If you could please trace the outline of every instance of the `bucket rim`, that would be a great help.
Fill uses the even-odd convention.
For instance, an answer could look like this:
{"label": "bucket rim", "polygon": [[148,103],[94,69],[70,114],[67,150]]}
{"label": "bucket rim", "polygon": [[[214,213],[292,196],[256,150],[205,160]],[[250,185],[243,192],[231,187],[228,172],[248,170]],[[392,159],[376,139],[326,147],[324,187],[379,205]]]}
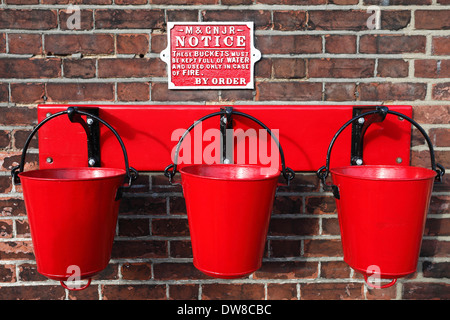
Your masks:
{"label": "bucket rim", "polygon": [[251,182],[252,181],[263,181],[275,179],[278,179],[281,173],[282,172],[278,169],[271,174],[267,174],[267,176],[263,176],[256,178],[246,178],[232,179],[228,178],[211,176],[206,176],[192,173],[184,171],[186,168],[199,167],[237,167],[257,169],[258,168],[262,169],[263,168],[269,168],[269,167],[261,165],[236,164],[194,164],[192,165],[187,165],[183,167],[179,170],[182,175],[193,177],[201,178],[210,180],[229,181],[237,181],[242,182],[247,181]]}
{"label": "bucket rim", "polygon": [[[62,168],[57,168],[39,169],[21,172],[19,175],[20,178],[25,178],[25,180],[54,181],[64,182],[79,181],[85,181],[100,180],[111,179],[116,178],[122,176],[126,176],[126,171],[120,168],[98,167],[66,167]],[[82,178],[66,178],[44,177],[34,176],[32,175],[39,171],[45,173],[45,172],[66,171],[109,171],[113,173],[107,176],[103,176]]]}
{"label": "bucket rim", "polygon": [[[411,181],[426,180],[435,179],[437,172],[427,168],[415,166],[386,165],[370,165],[352,166],[348,166],[343,166],[332,168],[330,170],[331,174],[334,175],[340,176],[362,180],[383,181]],[[364,169],[365,168],[375,168],[397,169],[395,170],[402,169],[407,169],[405,170],[411,169],[420,170],[427,174],[422,177],[417,177],[413,178],[409,177],[394,177],[396,178],[388,177],[371,177],[359,176],[337,172],[337,171],[341,170],[348,169],[350,168],[355,171]]]}

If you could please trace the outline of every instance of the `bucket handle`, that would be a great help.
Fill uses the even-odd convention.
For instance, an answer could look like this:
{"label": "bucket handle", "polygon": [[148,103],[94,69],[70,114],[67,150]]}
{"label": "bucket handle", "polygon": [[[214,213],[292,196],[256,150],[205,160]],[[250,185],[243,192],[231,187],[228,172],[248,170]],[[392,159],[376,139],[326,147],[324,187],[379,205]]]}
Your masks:
{"label": "bucket handle", "polygon": [[365,272],[364,275],[364,279],[366,284],[370,287],[377,289],[382,289],[387,288],[392,286],[397,282],[397,278],[393,278],[390,282],[383,285],[377,285],[373,284],[369,281],[368,280],[368,276]]}
{"label": "bucket handle", "polygon": [[185,132],[181,137],[177,144],[175,154],[174,163],[167,166],[164,170],[164,175],[169,179],[169,183],[172,184],[172,180],[177,172],[177,165],[179,152],[182,142],[189,132],[194,129],[195,126],[205,120],[215,116],[226,115],[231,113],[237,115],[245,117],[255,122],[265,129],[271,136],[277,145],[278,146],[281,159],[282,169],[282,174],[286,181],[288,186],[290,182],[295,176],[295,172],[290,168],[285,166],[285,162],[284,153],[280,144],[277,138],[273,134],[269,128],[259,120],[252,116],[242,112],[232,110],[230,111],[222,110],[224,111],[215,112],[205,116],[194,122]]}
{"label": "bucket handle", "polygon": [[92,278],[88,278],[86,284],[78,288],[76,288],[68,286],[65,282],[61,280],[60,282],[61,286],[68,290],[73,291],[80,291],[85,289],[89,287],[91,283]]}
{"label": "bucket handle", "polygon": [[[344,129],[355,121],[356,121],[360,118],[367,116],[367,115],[378,114],[384,119],[387,114],[395,115],[404,119],[408,121],[416,127],[421,133],[424,137],[428,145],[430,153],[431,165],[433,171],[436,171],[437,174],[435,180],[441,183],[442,178],[445,173],[445,168],[441,165],[435,162],[435,158],[433,146],[431,141],[429,137],[425,131],[417,122],[403,114],[398,112],[389,110],[386,106],[377,106],[376,110],[373,110],[366,112],[354,117],[343,125],[337,132],[331,141],[328,150],[326,160],[326,166],[322,166],[316,173],[319,179],[321,179],[324,185],[326,185],[326,179],[329,173],[330,167],[330,157],[333,146],[337,138]],[[332,186],[335,197],[339,199],[339,195],[336,186]]]}
{"label": "bucket handle", "polygon": [[[26,153],[31,140],[38,130],[46,123],[52,119],[62,115],[67,114],[72,122],[73,115],[76,114],[85,115],[95,119],[105,125],[114,134],[121,146],[123,152],[128,183],[127,187],[131,187],[133,181],[137,179],[138,175],[137,170],[129,166],[128,157],[125,146],[122,140],[114,128],[106,122],[100,118],[87,112],[82,111],[75,107],[70,107],[64,111],[58,112],[46,118],[37,125],[30,134],[27,139],[25,143],[21,157],[21,161],[20,164],[12,168],[11,173],[15,184],[20,184],[20,180],[19,173],[23,172],[24,168]],[[119,197],[119,190],[118,195]]]}

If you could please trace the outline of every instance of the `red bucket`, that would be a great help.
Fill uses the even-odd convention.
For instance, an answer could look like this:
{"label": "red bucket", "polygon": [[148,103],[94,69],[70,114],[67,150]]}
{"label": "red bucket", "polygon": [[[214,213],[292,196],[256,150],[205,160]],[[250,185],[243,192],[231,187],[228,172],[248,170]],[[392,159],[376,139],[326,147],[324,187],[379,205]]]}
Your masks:
{"label": "red bucket", "polygon": [[405,166],[374,166],[366,165],[335,168],[331,169],[333,184],[339,188],[339,195],[340,199],[336,199],[344,256],[344,260],[354,269],[367,277],[374,273],[381,278],[396,279],[412,273],[416,271],[425,222],[436,172],[425,168]]}
{"label": "red bucket", "polygon": [[[344,260],[355,270],[363,274],[366,282],[369,286],[377,288],[385,288],[393,285],[398,278],[411,274],[416,271],[421,245],[423,232],[431,196],[434,181],[440,181],[446,170],[440,165],[435,163],[434,153],[432,144],[427,134],[415,121],[404,115],[386,108],[382,108],[359,115],[347,122],[335,135],[328,150],[327,159],[327,165],[319,169],[317,173],[324,183],[330,171],[333,183],[332,187],[336,202],[344,256]],[[377,113],[383,116],[382,121],[387,113],[399,116],[415,125],[424,136],[430,149],[430,155],[433,170],[419,167],[406,166],[376,165],[346,166],[329,169],[331,151],[336,138],[347,126],[360,118]],[[381,279],[393,279],[389,283],[382,285],[372,283],[368,278],[377,282]]]}
{"label": "red bucket", "polygon": [[84,279],[89,278],[106,268],[109,262],[118,214],[119,201],[115,200],[118,190],[123,184],[126,173],[124,169],[102,168],[68,168],[66,169],[54,169],[29,171],[18,174],[22,183],[24,196],[36,260],[38,272],[49,278],[64,281],[72,274],[70,267],[74,266],[80,271],[79,278]]}
{"label": "red bucket", "polygon": [[194,165],[185,167],[180,170],[184,195],[186,203],[193,254],[195,267],[206,274],[217,278],[236,278],[249,275],[261,267],[268,227],[280,171],[269,172],[267,167],[238,165]]}
{"label": "red bucket", "polygon": [[[89,286],[92,276],[103,270],[109,263],[115,232],[121,195],[127,176],[128,188],[137,176],[137,171],[128,166],[128,159],[124,144],[115,130],[108,124],[98,117],[74,108],[68,108],[45,119],[32,131],[25,144],[20,165],[12,169],[13,180],[17,184],[22,183],[23,192],[29,223],[38,272],[51,279],[59,280],[64,287],[71,290],[82,290]],[[64,114],[68,114],[71,121],[82,123],[81,115],[86,115],[106,125],[114,134],[120,143],[124,157],[126,170],[114,168],[85,167],[77,168],[61,168],[38,170],[23,172],[27,148],[33,136],[42,125],[51,119]],[[63,281],[89,279],[85,286],[67,286]]]}
{"label": "red bucket", "polygon": [[184,137],[200,122],[214,116],[225,116],[231,114],[247,117],[257,123],[269,132],[279,148],[282,169],[259,165],[223,164],[205,164],[189,165],[180,169],[183,192],[186,204],[190,232],[194,266],[204,273],[212,277],[229,279],[243,277],[250,274],[259,269],[262,263],[268,228],[280,172],[288,183],[295,177],[293,170],[285,166],[284,153],[276,138],[271,132],[269,128],[256,119],[244,113],[232,110],[225,110],[220,112],[210,114],[197,121],[187,130],[178,143],[174,156],[174,163],[166,167],[164,174],[168,177],[170,183],[177,170],[177,163],[180,147]]}

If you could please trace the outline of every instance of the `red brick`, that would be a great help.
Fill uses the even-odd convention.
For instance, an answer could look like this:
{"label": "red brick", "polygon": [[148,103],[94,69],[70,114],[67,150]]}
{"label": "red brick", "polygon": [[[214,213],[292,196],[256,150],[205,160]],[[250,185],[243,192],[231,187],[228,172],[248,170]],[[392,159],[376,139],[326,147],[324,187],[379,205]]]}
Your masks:
{"label": "red brick", "polygon": [[7,130],[0,130],[0,148],[3,149],[10,147],[11,143],[11,131]]}
{"label": "red brick", "polygon": [[267,286],[267,299],[270,300],[296,300],[297,298],[297,285],[294,283],[269,283]]}
{"label": "red brick", "polygon": [[406,282],[403,284],[402,299],[407,300],[426,300],[439,299],[446,300],[450,299],[450,285],[445,283],[438,283],[416,282]]}
{"label": "red brick", "polygon": [[96,59],[64,59],[63,62],[64,78],[80,78],[84,79],[89,78],[94,78],[96,74]]}
{"label": "red brick", "polygon": [[325,93],[324,97],[325,101],[354,101],[357,99],[356,96],[357,89],[355,83],[325,83]]}
{"label": "red brick", "polygon": [[98,64],[98,77],[103,78],[113,78],[142,77],[162,76],[166,75],[165,70],[165,64],[160,59],[152,58],[136,58],[134,59],[110,58],[99,59]]}
{"label": "red brick", "polygon": [[408,10],[381,10],[381,29],[386,30],[400,30],[406,28],[410,24],[411,16],[411,12]]}
{"label": "red brick", "polygon": [[448,275],[448,271],[450,267],[450,263],[448,262],[436,262],[424,261],[423,264],[423,273],[424,277],[431,278],[446,278]]}
{"label": "red brick", "polygon": [[27,259],[29,260],[34,259],[31,240],[29,241],[24,241],[4,242],[0,242],[0,259],[5,260],[20,260]]}
{"label": "red brick", "polygon": [[15,266],[13,265],[1,265],[0,268],[0,282],[6,283],[9,282],[14,282],[16,281],[15,272]]}
{"label": "red brick", "polygon": [[273,11],[273,26],[274,30],[287,30],[287,31],[291,30],[295,31],[300,30],[304,30],[307,28],[306,19],[306,11],[302,11]]}
{"label": "red brick", "polygon": [[117,34],[117,53],[124,54],[140,54],[144,55],[148,52],[149,48],[149,34]]}
{"label": "red brick", "polygon": [[18,54],[38,54],[36,55],[42,54],[42,39],[40,34],[8,34],[9,48],[9,53]]}
{"label": "red brick", "polygon": [[167,210],[166,207],[166,201],[165,197],[153,197],[150,196],[146,197],[139,197],[129,198],[125,197],[121,200],[120,207],[120,211],[121,215],[165,215]]}
{"label": "red brick", "polygon": [[121,270],[122,278],[126,280],[148,280],[152,278],[152,268],[150,263],[147,263],[143,262],[141,263],[126,263],[122,265]]}
{"label": "red brick", "polygon": [[429,218],[426,220],[425,231],[424,229],[424,234],[428,236],[449,236],[450,234],[450,219],[442,218]]}
{"label": "red brick", "polygon": [[254,29],[270,29],[272,26],[271,15],[270,11],[266,10],[204,10],[201,12],[203,19],[203,21],[207,22],[214,21],[254,21]]}
{"label": "red brick", "polygon": [[356,36],[352,35],[326,35],[325,38],[326,43],[325,44],[325,51],[328,53],[356,53]]}
{"label": "red brick", "polygon": [[[80,28],[75,30],[92,30],[94,22],[93,21],[93,10],[85,9],[81,9],[80,7],[80,18],[79,20],[80,24]],[[62,30],[72,30],[73,26],[71,25],[67,25],[68,20],[70,19],[73,14],[74,16],[74,12],[68,13],[66,12],[69,11],[64,9],[59,11],[59,14],[60,26]]]}
{"label": "red brick", "polygon": [[310,35],[266,35],[262,36],[255,36],[255,47],[265,54],[290,54],[313,53],[322,53],[322,40],[320,36]]}
{"label": "red brick", "polygon": [[170,237],[183,236],[189,236],[189,232],[188,223],[187,219],[163,219],[153,218],[152,221],[152,235],[157,236],[166,236]]}
{"label": "red brick", "polygon": [[292,79],[297,78],[304,78],[306,75],[306,64],[304,59],[288,58],[283,59],[272,59],[273,71],[273,76],[276,78]]}
{"label": "red brick", "polygon": [[115,4],[118,5],[140,5],[147,4],[147,0],[115,0]]}
{"label": "red brick", "polygon": [[9,93],[8,84],[6,83],[0,83],[0,102],[8,102],[9,100]]}
{"label": "red brick", "polygon": [[0,119],[2,119],[2,124],[5,125],[20,125],[18,126],[37,124],[37,108],[17,107],[0,107]]}
{"label": "red brick", "polygon": [[41,0],[41,3],[44,4],[79,4],[90,5],[88,4],[97,5],[103,5],[112,4],[112,0]]}
{"label": "red brick", "polygon": [[317,101],[322,99],[322,83],[292,82],[261,82],[256,84],[256,88],[257,92],[255,99],[258,101],[268,101],[272,100],[291,101],[304,101],[315,100]]}
{"label": "red brick", "polygon": [[371,59],[337,59],[324,58],[320,59],[309,59],[308,72],[309,77],[314,78],[364,78],[373,77],[374,75],[375,60]]}
{"label": "red brick", "polygon": [[450,123],[450,105],[440,105],[442,106],[436,105],[430,106],[424,105],[414,106],[413,112],[414,114],[414,119],[419,123],[437,124],[446,123]]}
{"label": "red brick", "polygon": [[118,220],[119,230],[118,236],[132,237],[136,237],[149,236],[150,234],[150,222],[148,218],[137,218],[131,219],[121,218]]}
{"label": "red brick", "polygon": [[39,4],[39,0],[6,0],[3,2],[7,4],[18,5],[26,5]]}
{"label": "red brick", "polygon": [[268,4],[273,5],[318,5],[327,4],[327,0],[256,0],[256,3]]}
{"label": "red brick", "polygon": [[[388,5],[424,5],[431,4],[432,2],[432,0],[390,0],[388,3]],[[364,0],[364,4],[371,5],[381,5],[382,0]]]}
{"label": "red brick", "polygon": [[292,261],[268,261],[263,263],[260,269],[256,271],[253,275],[253,279],[314,279],[318,277],[318,262]]}
{"label": "red brick", "polygon": [[309,28],[317,30],[354,30],[352,31],[366,30],[367,28],[366,22],[370,15],[364,10],[312,10],[308,11],[309,15],[308,24]]}
{"label": "red brick", "polygon": [[421,257],[447,257],[449,256],[450,248],[450,244],[446,241],[433,240],[423,239],[420,254]]}
{"label": "red brick", "polygon": [[21,9],[0,9],[0,29],[19,29],[42,30],[47,30],[57,28],[58,24],[57,19],[57,14],[56,10],[45,10],[35,9],[31,10]]}
{"label": "red brick", "polygon": [[13,236],[13,221],[8,219],[9,220],[0,220],[0,238],[12,238]]}
{"label": "red brick", "polygon": [[198,284],[170,284],[169,287],[169,299],[172,300],[197,300],[198,298],[199,286]]}
{"label": "red brick", "polygon": [[196,269],[192,263],[154,263],[153,266],[154,274],[154,278],[160,280],[178,280],[201,279],[207,279],[208,277],[197,269]]}
{"label": "red brick", "polygon": [[442,100],[449,101],[450,99],[450,82],[443,82],[445,83],[441,83],[433,84],[432,89],[432,96],[433,100]]}
{"label": "red brick", "polygon": [[445,5],[449,5],[450,4],[450,0],[437,0],[437,3]]}
{"label": "red brick", "polygon": [[[17,149],[21,149],[24,145],[27,139],[31,132],[31,130],[16,130],[18,129],[14,130],[14,147]],[[36,134],[31,140],[29,146],[29,148],[38,148],[38,137],[37,139],[38,134]]]}
{"label": "red brick", "polygon": [[425,53],[426,41],[426,37],[419,35],[412,36],[400,35],[362,35],[360,39],[360,53],[375,53],[390,54],[413,53]]}
{"label": "red brick", "polygon": [[272,217],[269,228],[269,236],[280,236],[313,235],[317,235],[319,231],[319,220],[316,218],[295,218],[291,219],[287,218],[280,218]]}
{"label": "red brick", "polygon": [[6,53],[6,34],[4,33],[0,33],[0,53]]}
{"label": "red brick", "polygon": [[95,12],[95,25],[96,29],[162,29],[164,26],[164,11],[160,9],[139,9],[135,10],[127,9],[97,9]]}
{"label": "red brick", "polygon": [[433,60],[415,60],[415,77],[430,78],[450,78],[450,60]]}
{"label": "red brick", "polygon": [[167,9],[166,12],[167,17],[167,21],[176,21],[183,22],[181,21],[193,22],[197,22],[198,20],[198,10],[188,10],[184,9],[176,10],[171,10]]}
{"label": "red brick", "polygon": [[341,241],[338,239],[323,240],[321,239],[304,239],[304,257],[322,257],[326,256],[331,257],[342,256],[342,250]]}
{"label": "red brick", "polygon": [[300,299],[305,300],[345,300],[364,299],[363,293],[364,289],[363,290],[364,285],[359,283],[306,283],[300,285]]}
{"label": "red brick", "polygon": [[450,37],[433,37],[432,42],[432,51],[434,55],[448,55],[450,52]]}
{"label": "red brick", "polygon": [[45,36],[45,50],[49,53],[54,54],[69,55],[77,53],[88,54],[109,54],[114,53],[114,37],[110,34],[50,34]]}
{"label": "red brick", "polygon": [[205,101],[218,100],[218,90],[169,90],[167,87],[167,83],[151,83],[151,100],[154,101]]}
{"label": "red brick", "polygon": [[328,4],[343,5],[345,5],[358,4],[359,0],[328,0]]}
{"label": "red brick", "polygon": [[378,62],[377,75],[381,77],[387,77],[398,78],[407,77],[409,72],[409,63],[402,59],[379,59]]}
{"label": "red brick", "polygon": [[131,83],[117,83],[117,90],[118,100],[123,101],[148,101],[150,97],[150,85],[148,82],[142,83],[136,82]]}
{"label": "red brick", "polygon": [[41,59],[9,58],[0,59],[0,78],[58,78],[61,74],[60,59],[54,58]]}
{"label": "red brick", "polygon": [[284,238],[282,239],[271,239],[269,243],[268,243],[272,258],[280,258],[299,257],[301,254],[301,240],[289,239]]}
{"label": "red brick", "polygon": [[210,284],[202,284],[202,300],[234,300],[238,299],[255,300],[263,300],[265,296],[264,284],[255,284],[251,283],[247,284],[231,283],[214,283]]}
{"label": "red brick", "polygon": [[428,134],[434,146],[439,147],[449,147],[450,145],[450,129],[444,128],[430,128]]}
{"label": "red brick", "polygon": [[450,29],[450,22],[448,18],[450,15],[450,10],[445,10],[442,9],[438,10],[415,10],[415,29],[440,30],[446,30]]}
{"label": "red brick", "polygon": [[111,258],[115,259],[122,258],[131,258],[135,259],[140,258],[163,258],[167,257],[167,241],[157,240],[118,240],[114,242],[112,250]]}
{"label": "red brick", "polygon": [[65,290],[62,286],[58,285],[54,285],[52,286],[48,285],[42,286],[39,285],[35,286],[8,286],[10,287],[3,286],[0,295],[0,299],[5,300],[65,300]]}
{"label": "red brick", "polygon": [[151,285],[147,284],[143,285],[131,284],[125,285],[102,285],[101,287],[102,295],[104,300],[166,300],[166,285]]}
{"label": "red brick", "polygon": [[17,237],[26,238],[31,238],[31,233],[30,228],[28,222],[28,220],[21,220],[17,219],[16,222],[16,233]]}
{"label": "red brick", "polygon": [[14,84],[14,82],[11,86],[11,101],[17,103],[43,103],[45,95],[45,85],[42,83],[20,83]]}
{"label": "red brick", "polygon": [[321,262],[321,267],[320,272],[321,278],[335,279],[340,278],[349,278],[351,269],[348,265],[348,264],[343,261],[325,261]]}
{"label": "red brick", "polygon": [[384,101],[407,100],[421,100],[425,99],[426,93],[426,84],[422,83],[361,83],[359,86],[360,100],[375,101]]}
{"label": "red brick", "polygon": [[167,46],[167,35],[163,34],[152,34],[151,37],[151,52],[154,52],[159,53],[164,50]]}
{"label": "red brick", "polygon": [[337,213],[336,209],[336,205],[334,197],[328,196],[310,196],[306,197],[306,203],[305,207],[306,213],[311,214],[333,214]]}
{"label": "red brick", "polygon": [[173,5],[201,5],[214,4],[218,4],[218,0],[150,0],[150,3],[153,4]]}
{"label": "red brick", "polygon": [[49,101],[56,101],[60,102],[69,101],[110,101],[114,100],[114,85],[111,83],[47,83],[47,96]]}

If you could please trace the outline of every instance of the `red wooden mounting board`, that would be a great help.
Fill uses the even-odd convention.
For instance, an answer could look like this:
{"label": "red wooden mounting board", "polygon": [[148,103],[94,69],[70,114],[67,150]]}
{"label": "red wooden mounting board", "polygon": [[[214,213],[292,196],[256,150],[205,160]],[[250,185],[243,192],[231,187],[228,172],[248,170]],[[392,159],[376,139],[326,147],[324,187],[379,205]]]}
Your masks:
{"label": "red wooden mounting board", "polygon": [[[99,117],[114,127],[121,137],[126,147],[130,165],[139,171],[161,171],[172,162],[171,153],[178,141],[171,138],[175,129],[186,129],[197,120],[206,115],[220,111],[221,106],[215,105],[38,105],[38,122],[42,121],[48,113],[54,113],[65,110],[70,106],[76,106],[80,108],[99,108]],[[272,130],[279,129],[279,140],[284,152],[287,166],[296,171],[315,171],[325,163],[328,147],[333,137],[342,125],[352,118],[353,106],[343,105],[235,105],[232,109],[254,116]],[[87,148],[85,132],[79,124],[72,124],[66,116],[60,116],[44,124],[39,131],[39,151],[40,169],[53,168],[87,166]],[[364,141],[364,164],[398,164],[396,158],[402,158],[402,165],[408,165],[410,161],[411,126],[409,122],[388,114],[385,121],[371,125],[367,131]],[[123,167],[123,157],[121,149],[115,137],[105,126],[101,125],[101,165],[105,167]],[[351,136],[351,124],[341,134],[335,144],[331,156],[331,167],[350,164]],[[233,128],[241,128],[245,130],[249,128],[261,129],[256,123],[244,117],[233,115]],[[202,133],[211,128],[220,129],[218,115],[202,122]],[[412,110],[411,106],[386,106],[391,110],[397,111],[411,118]],[[203,141],[203,148],[209,145],[211,141]],[[52,164],[45,161],[49,157],[53,159]]]}

